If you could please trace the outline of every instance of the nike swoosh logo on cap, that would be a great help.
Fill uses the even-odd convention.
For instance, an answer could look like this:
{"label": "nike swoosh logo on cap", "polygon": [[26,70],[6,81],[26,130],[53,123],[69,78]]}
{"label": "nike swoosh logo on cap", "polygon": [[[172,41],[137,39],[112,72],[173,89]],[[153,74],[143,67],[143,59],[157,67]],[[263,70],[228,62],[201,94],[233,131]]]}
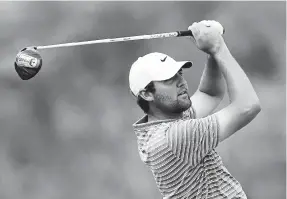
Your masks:
{"label": "nike swoosh logo on cap", "polygon": [[166,60],[167,56],[165,58],[161,59],[161,62],[164,62]]}

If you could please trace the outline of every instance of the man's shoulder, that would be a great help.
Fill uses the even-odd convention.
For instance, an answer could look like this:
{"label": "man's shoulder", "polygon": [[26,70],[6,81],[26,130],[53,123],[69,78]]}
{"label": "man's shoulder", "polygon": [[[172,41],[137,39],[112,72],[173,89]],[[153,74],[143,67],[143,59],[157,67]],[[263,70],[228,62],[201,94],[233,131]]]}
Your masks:
{"label": "man's shoulder", "polygon": [[170,122],[150,122],[143,125],[137,126],[136,124],[134,127],[134,131],[136,135],[137,138],[138,150],[142,160],[147,163],[149,158],[148,157],[153,155],[161,151],[164,151],[168,148],[166,147],[168,143],[166,137],[166,133],[168,130],[170,126]]}
{"label": "man's shoulder", "polygon": [[181,119],[169,119],[153,121],[148,121],[148,115],[145,115],[138,120],[133,124],[133,128],[135,132],[137,135],[140,134],[144,133],[145,134],[149,132],[149,134],[154,134],[158,132],[159,131],[167,131],[169,127],[178,122],[185,120],[195,119],[195,113],[192,107],[183,112],[183,115]]}
{"label": "man's shoulder", "polygon": [[133,126],[135,132],[137,136],[150,136],[148,137],[160,136],[165,135],[162,133],[166,132],[174,120],[164,120],[162,121],[157,121],[149,122],[138,124],[135,123]]}

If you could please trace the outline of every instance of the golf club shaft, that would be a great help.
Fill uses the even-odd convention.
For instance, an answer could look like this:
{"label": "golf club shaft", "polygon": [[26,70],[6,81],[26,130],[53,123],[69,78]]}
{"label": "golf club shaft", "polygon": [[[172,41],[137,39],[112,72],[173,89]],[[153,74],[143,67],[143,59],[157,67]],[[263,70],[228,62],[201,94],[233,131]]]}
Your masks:
{"label": "golf club shaft", "polygon": [[161,38],[177,37],[188,36],[192,36],[192,32],[188,30],[186,31],[180,31],[165,33],[154,34],[148,35],[144,35],[125,37],[118,38],[114,38],[95,40],[79,42],[75,42],[59,44],[50,45],[42,46],[36,46],[32,48],[36,49],[47,49],[52,48],[67,47],[76,46],[93,44],[106,43],[110,43],[127,41],[138,40],[143,40]]}

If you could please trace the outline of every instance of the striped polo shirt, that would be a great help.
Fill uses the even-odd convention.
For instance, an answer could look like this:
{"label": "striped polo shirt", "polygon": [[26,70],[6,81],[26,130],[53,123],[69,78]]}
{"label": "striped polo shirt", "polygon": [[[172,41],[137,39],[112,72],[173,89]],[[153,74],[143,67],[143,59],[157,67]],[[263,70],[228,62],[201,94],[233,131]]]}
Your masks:
{"label": "striped polo shirt", "polygon": [[137,137],[138,149],[141,160],[145,163],[152,173],[156,182],[158,188],[164,199],[206,199],[210,198],[215,199],[245,199],[247,198],[239,182],[231,175],[223,164],[220,155],[214,150],[218,145],[219,141],[218,134],[219,128],[215,114],[203,118],[195,119],[193,108],[184,112],[182,119],[177,120],[175,119],[147,122],[147,116],[145,116],[133,125]]}

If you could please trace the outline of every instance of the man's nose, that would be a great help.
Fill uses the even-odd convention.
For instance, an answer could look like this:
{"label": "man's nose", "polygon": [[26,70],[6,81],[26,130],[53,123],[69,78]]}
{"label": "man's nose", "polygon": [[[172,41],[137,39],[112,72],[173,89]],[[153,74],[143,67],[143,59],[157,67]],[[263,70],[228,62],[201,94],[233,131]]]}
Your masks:
{"label": "man's nose", "polygon": [[180,75],[178,75],[178,78],[177,87],[185,87],[186,89],[187,85],[187,81]]}

